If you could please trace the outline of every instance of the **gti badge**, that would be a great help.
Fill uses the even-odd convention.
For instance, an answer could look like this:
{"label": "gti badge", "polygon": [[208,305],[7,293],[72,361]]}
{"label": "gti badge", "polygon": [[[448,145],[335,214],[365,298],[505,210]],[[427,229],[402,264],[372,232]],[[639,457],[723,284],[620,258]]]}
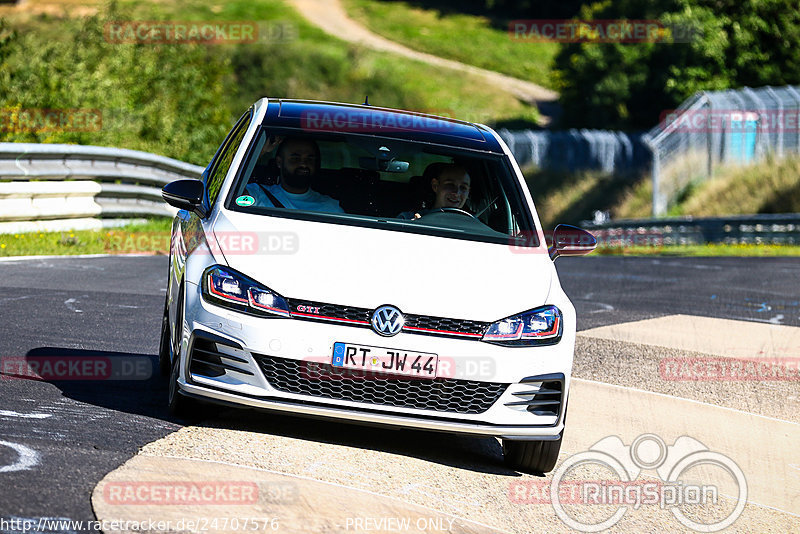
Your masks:
{"label": "gti badge", "polygon": [[395,306],[386,305],[378,308],[374,311],[371,317],[371,324],[375,332],[383,336],[394,336],[402,330],[405,320],[403,314]]}

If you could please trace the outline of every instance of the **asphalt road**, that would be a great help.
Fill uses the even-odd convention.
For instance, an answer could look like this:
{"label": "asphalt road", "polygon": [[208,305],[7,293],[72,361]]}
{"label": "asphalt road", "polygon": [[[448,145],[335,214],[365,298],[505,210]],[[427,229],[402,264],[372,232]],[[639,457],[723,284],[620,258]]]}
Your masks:
{"label": "asphalt road", "polygon": [[[3,373],[0,390],[0,440],[25,446],[38,453],[38,464],[28,470],[0,473],[0,517],[94,519],[89,499],[94,485],[107,473],[135,454],[141,446],[181,427],[170,421],[165,410],[166,386],[155,373],[158,333],[166,283],[167,260],[163,257],[76,258],[66,258],[0,263],[0,355],[4,360],[34,355],[81,355],[120,358],[150,363],[151,377],[145,380],[102,380],[49,382],[14,378]],[[0,448],[0,467],[13,461],[18,454],[7,446]]]}
{"label": "asphalt road", "polygon": [[562,285],[576,306],[579,331],[600,326],[675,314],[683,314],[800,326],[800,258],[665,258],[588,256],[584,258],[559,258],[556,263]]}
{"label": "asphalt road", "polygon": [[[166,283],[166,257],[103,257],[40,259],[0,263],[0,358],[13,361],[22,357],[83,355],[114,360],[114,372],[122,371],[124,375],[107,380],[49,382],[16,378],[4,372],[0,380],[0,519],[58,517],[79,520],[94,520],[90,502],[91,490],[104,475],[134,455],[141,446],[179,429],[182,422],[170,419],[165,409],[166,385],[155,373],[158,331]],[[593,257],[557,260],[562,284],[577,306],[580,330],[616,323],[679,313],[800,325],[799,258],[777,259],[670,259]],[[27,470],[6,470],[24,458],[31,464]]]}

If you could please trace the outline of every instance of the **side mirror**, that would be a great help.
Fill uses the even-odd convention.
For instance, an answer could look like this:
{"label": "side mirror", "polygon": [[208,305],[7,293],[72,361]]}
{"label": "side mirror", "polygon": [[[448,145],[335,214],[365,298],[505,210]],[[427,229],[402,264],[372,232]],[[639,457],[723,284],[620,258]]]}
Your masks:
{"label": "side mirror", "polygon": [[561,224],[556,226],[553,233],[553,243],[548,249],[550,257],[553,261],[560,256],[580,256],[589,254],[596,248],[597,244],[596,238],[590,232],[574,226]]}
{"label": "side mirror", "polygon": [[194,179],[181,179],[169,183],[162,188],[162,196],[167,203],[179,209],[197,213],[201,217],[205,217],[205,210],[203,206],[204,185],[202,181]]}

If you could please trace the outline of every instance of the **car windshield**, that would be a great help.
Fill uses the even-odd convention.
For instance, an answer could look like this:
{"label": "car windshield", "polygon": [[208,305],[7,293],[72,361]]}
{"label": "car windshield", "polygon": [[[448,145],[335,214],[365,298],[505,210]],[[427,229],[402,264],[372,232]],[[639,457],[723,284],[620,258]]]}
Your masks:
{"label": "car windshield", "polygon": [[228,209],[265,215],[308,219],[421,233],[500,243],[512,242],[536,246],[530,238],[535,235],[532,219],[510,165],[505,156],[411,141],[352,134],[324,134],[262,128],[256,136],[227,202]]}

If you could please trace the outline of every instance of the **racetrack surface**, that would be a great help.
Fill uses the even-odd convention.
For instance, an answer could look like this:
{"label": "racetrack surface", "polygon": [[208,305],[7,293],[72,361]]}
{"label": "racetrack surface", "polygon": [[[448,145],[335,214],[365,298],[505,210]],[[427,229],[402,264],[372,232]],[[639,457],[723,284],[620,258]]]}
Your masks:
{"label": "racetrack surface", "polygon": [[[48,382],[3,376],[0,386],[0,517],[94,519],[91,496],[98,483],[125,462],[156,462],[165,455],[219,462],[340,484],[342,492],[362,490],[395,497],[411,505],[424,506],[499,529],[501,519],[474,511],[494,508],[519,522],[537,518],[545,525],[560,528],[549,506],[516,504],[509,496],[511,482],[536,480],[503,468],[499,443],[495,440],[374,429],[233,410],[214,410],[200,426],[188,426],[166,415],[166,385],[155,373],[158,331],[166,283],[166,257],[60,258],[0,262],[4,276],[0,282],[0,355],[5,359],[36,355],[110,357],[149,364],[149,373],[132,374],[134,379]],[[580,333],[574,375],[654,391],[675,386],[654,378],[657,367],[641,373],[642,361],[656,362],[665,348],[597,337],[604,327],[651,319],[669,320],[677,314],[744,321],[770,328],[769,324],[800,325],[799,289],[789,281],[796,280],[800,259],[712,258],[659,259],[647,258],[593,257],[557,260],[561,282],[577,307]],[[750,407],[729,406],[724,388],[715,392],[705,383],[688,383],[664,393],[717,405],[694,404],[665,397],[675,410],[700,411],[722,425],[720,440],[705,444],[737,456],[742,438],[724,435],[725,422],[778,428],[790,440],[798,425],[721,408],[726,406],[774,417],[797,403],[796,383],[747,383],[763,393],[752,397]],[[736,525],[746,530],[769,524],[779,531],[799,530],[800,503],[760,488],[757,458],[736,457],[760,494],[759,506],[749,506]],[[561,460],[588,448],[592,427],[576,415],[592,407],[572,405]],[[601,394],[659,404],[658,396],[605,386],[596,394],[591,382],[574,381],[574,393],[585,392],[590,400]],[[671,444],[673,427],[620,420],[617,432],[628,445],[639,427],[658,433]],[[678,529],[675,520],[647,510],[615,528],[641,529],[656,524]],[[796,462],[780,466],[787,482],[800,477]],[[711,441],[701,424],[687,427],[689,435]],[[23,470],[2,472],[3,466],[18,466],[23,456],[29,460]],[[630,355],[627,366],[619,363],[622,349]],[[776,449],[772,459],[786,460],[782,450]]]}

